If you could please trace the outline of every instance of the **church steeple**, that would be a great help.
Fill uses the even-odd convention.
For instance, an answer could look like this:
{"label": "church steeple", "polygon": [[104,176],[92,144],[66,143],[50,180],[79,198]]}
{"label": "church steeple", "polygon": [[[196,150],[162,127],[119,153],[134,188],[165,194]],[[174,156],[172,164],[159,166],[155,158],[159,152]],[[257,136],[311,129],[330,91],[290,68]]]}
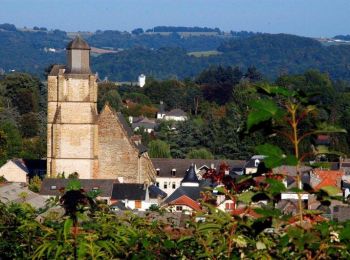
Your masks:
{"label": "church steeple", "polygon": [[91,49],[87,43],[78,35],[68,44],[66,48],[67,52],[67,73],[72,74],[91,74],[90,66],[89,61],[90,55],[90,51]]}

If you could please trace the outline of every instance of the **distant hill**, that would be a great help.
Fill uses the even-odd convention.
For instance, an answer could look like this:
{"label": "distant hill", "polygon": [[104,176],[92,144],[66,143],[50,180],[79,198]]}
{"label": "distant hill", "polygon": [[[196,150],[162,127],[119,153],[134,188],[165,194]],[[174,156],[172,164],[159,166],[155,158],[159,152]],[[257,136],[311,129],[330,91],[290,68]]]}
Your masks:
{"label": "distant hill", "polygon": [[[190,27],[172,27],[160,26],[155,28],[155,32],[149,33],[140,28],[136,29],[131,32],[107,31],[98,31],[94,33],[83,32],[87,41],[94,49],[94,54],[92,58],[92,68],[99,73],[102,79],[106,76],[111,80],[124,81],[135,81],[138,75],[142,73],[159,78],[166,78],[170,77],[179,78],[192,77],[211,65],[224,65],[239,66],[243,69],[254,66],[270,79],[284,73],[300,73],[312,68],[328,73],[334,79],[343,79],[350,80],[350,45],[335,45],[327,46],[314,39],[284,34],[269,34],[246,32],[234,32],[224,33],[217,29]],[[74,34],[58,30],[49,30],[37,27],[32,29],[18,30],[15,26],[8,24],[0,24],[0,69],[7,71],[13,70],[30,72],[38,75],[43,78],[45,69],[52,63],[65,63],[65,53],[64,48]],[[198,33],[206,32],[215,34],[204,35],[200,34],[195,36],[190,35],[182,36],[179,32],[187,33],[193,30]],[[168,32],[165,36],[160,32]]]}
{"label": "distant hill", "polygon": [[283,34],[259,34],[248,38],[232,40],[223,42],[217,49],[219,55],[204,55],[199,57],[186,55],[185,49],[164,48],[160,50],[138,49],[132,49],[126,50],[117,54],[101,56],[93,60],[94,68],[104,76],[108,76],[112,79],[131,80],[129,79],[135,75],[142,73],[160,78],[174,77],[176,76],[180,78],[191,77],[211,65],[226,65],[239,66],[243,68],[254,66],[265,75],[270,78],[275,78],[281,74],[290,73],[301,73],[308,69],[317,69],[323,72],[328,72],[332,79],[343,79],[350,80],[350,46],[346,45],[339,45],[325,46],[316,40],[309,38]]}

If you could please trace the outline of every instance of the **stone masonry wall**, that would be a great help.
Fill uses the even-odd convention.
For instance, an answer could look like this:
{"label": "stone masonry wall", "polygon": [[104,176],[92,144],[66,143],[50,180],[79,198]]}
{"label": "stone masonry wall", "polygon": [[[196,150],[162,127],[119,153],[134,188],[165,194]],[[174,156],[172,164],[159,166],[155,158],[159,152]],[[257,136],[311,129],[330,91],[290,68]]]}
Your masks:
{"label": "stone masonry wall", "polygon": [[99,152],[98,156],[99,160],[99,171],[98,178],[108,179],[109,178],[113,179],[122,177],[124,182],[137,183],[142,183],[146,181],[150,181],[150,177],[153,173],[152,170],[153,166],[149,164],[150,160],[142,156],[139,157],[139,152],[133,144],[122,125],[119,121],[116,115],[107,104],[99,116],[98,123],[99,146],[98,150]]}

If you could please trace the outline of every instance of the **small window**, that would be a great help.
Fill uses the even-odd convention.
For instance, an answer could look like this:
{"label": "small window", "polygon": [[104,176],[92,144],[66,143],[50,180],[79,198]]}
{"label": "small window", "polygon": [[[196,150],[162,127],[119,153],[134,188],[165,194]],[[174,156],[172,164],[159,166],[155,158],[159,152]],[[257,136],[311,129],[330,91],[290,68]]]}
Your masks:
{"label": "small window", "polygon": [[255,167],[259,167],[258,166],[260,162],[259,158],[258,160],[257,158],[255,161]]}
{"label": "small window", "polygon": [[49,188],[52,190],[56,190],[57,188],[57,186],[53,185]]}
{"label": "small window", "polygon": [[338,212],[339,211],[339,207],[337,206],[335,206],[333,210],[334,212]]}
{"label": "small window", "polygon": [[92,190],[95,191],[99,190],[99,187],[93,187]]}
{"label": "small window", "polygon": [[157,176],[161,175],[160,174],[160,169],[158,168],[157,167],[156,172]]}
{"label": "small window", "polygon": [[181,206],[176,206],[176,211],[182,211],[183,209],[183,207]]}
{"label": "small window", "polygon": [[176,174],[176,169],[172,169],[171,172],[171,176],[175,176]]}
{"label": "small window", "polygon": [[226,203],[225,204],[225,209],[228,210],[233,210],[234,208],[234,203],[230,202]]}
{"label": "small window", "polygon": [[137,209],[141,209],[142,205],[142,202],[140,200],[136,200],[135,203],[135,208]]}
{"label": "small window", "polygon": [[167,182],[164,182],[163,188],[166,189],[167,189],[168,185],[167,187]]}
{"label": "small window", "polygon": [[172,184],[172,189],[175,189],[176,187],[176,183],[174,181]]}

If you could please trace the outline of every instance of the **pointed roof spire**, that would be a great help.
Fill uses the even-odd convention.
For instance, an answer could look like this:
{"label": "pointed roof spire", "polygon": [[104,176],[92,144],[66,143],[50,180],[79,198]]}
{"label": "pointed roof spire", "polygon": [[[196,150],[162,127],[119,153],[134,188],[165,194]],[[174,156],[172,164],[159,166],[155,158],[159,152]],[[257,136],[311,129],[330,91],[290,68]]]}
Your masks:
{"label": "pointed roof spire", "polygon": [[90,47],[84,39],[79,35],[78,35],[67,45],[66,49],[68,50],[77,49],[84,50],[88,50],[92,49]]}
{"label": "pointed roof spire", "polygon": [[194,164],[192,163],[190,167],[186,173],[182,181],[181,182],[181,186],[186,186],[197,187],[199,186],[199,182],[198,178],[194,169]]}

